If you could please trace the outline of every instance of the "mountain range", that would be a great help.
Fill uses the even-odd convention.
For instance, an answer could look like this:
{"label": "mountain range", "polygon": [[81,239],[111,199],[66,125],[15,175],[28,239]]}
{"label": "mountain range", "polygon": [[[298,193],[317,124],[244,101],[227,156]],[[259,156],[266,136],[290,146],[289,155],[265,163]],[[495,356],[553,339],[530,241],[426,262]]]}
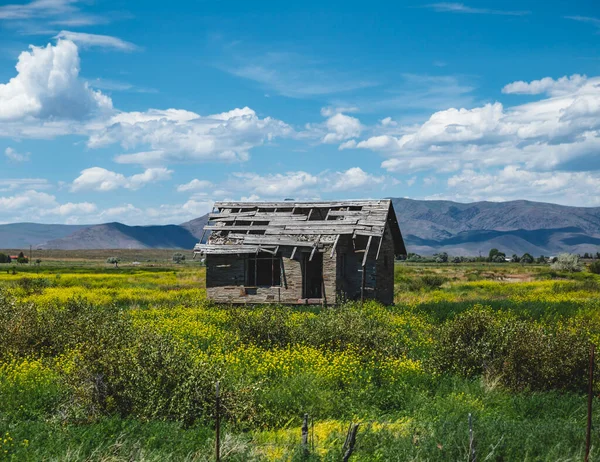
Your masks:
{"label": "mountain range", "polygon": [[[528,252],[534,255],[554,255],[561,252],[583,253],[600,251],[600,208],[575,207],[527,201],[457,203],[450,201],[433,201],[392,198],[393,203],[408,251],[425,255],[445,251],[452,255],[486,255],[494,247],[510,255]],[[108,223],[96,225],[55,225],[31,223],[19,223],[0,225],[0,248],[26,248],[30,245],[40,249],[109,249],[122,248],[133,249],[156,248],[190,249],[202,238],[204,226],[207,222],[207,214],[188,222],[177,225],[130,226],[120,223]]]}

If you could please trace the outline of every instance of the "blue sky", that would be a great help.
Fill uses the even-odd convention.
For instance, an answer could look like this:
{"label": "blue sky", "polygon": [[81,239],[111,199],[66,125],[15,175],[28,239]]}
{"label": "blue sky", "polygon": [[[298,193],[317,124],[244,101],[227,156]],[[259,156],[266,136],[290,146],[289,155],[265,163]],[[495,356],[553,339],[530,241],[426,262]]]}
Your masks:
{"label": "blue sky", "polygon": [[379,197],[403,197],[462,201],[528,199],[584,206],[600,206],[600,6],[594,1],[349,2],[123,1],[36,0],[28,3],[0,3],[0,222],[29,221],[60,223],[88,223],[120,221],[130,224],[179,223],[206,213],[214,200],[233,199],[256,200]]}

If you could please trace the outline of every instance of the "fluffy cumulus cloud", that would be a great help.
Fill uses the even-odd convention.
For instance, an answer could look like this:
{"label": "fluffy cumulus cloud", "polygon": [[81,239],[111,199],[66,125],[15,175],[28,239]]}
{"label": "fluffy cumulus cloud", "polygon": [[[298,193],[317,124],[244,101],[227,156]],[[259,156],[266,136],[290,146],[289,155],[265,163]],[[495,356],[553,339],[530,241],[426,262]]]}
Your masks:
{"label": "fluffy cumulus cloud", "polygon": [[495,200],[512,200],[526,198],[532,200],[549,201],[566,204],[582,204],[592,206],[600,206],[600,174],[596,172],[538,172],[526,170],[514,165],[509,165],[503,168],[481,171],[466,169],[459,173],[452,176],[447,180],[448,188],[447,197],[462,201]]}
{"label": "fluffy cumulus cloud", "polygon": [[92,203],[86,202],[72,203],[74,202],[59,203],[54,195],[44,192],[37,191],[32,189],[28,189],[9,195],[0,196],[0,221],[31,221],[32,217],[36,217],[36,220],[47,221],[61,221],[65,218],[73,214],[90,214],[96,211],[96,205]]}
{"label": "fluffy cumulus cloud", "polygon": [[49,44],[45,47],[31,46],[29,51],[21,52],[16,67],[17,75],[5,84],[0,84],[0,122],[19,121],[25,119],[51,120],[60,119],[84,119],[100,112],[110,111],[112,107],[112,100],[98,91],[93,90],[79,77],[80,63],[77,46],[70,40],[60,40],[54,45]]}
{"label": "fluffy cumulus cloud", "polygon": [[551,97],[508,108],[497,102],[470,109],[460,109],[452,108],[434,113],[428,120],[400,136],[378,134],[358,142],[356,148],[381,152],[388,159],[383,161],[382,166],[392,172],[409,172],[419,170],[456,171],[462,168],[485,168],[517,165],[532,171],[567,170],[588,170],[600,147],[600,78],[572,77],[553,81],[555,85],[544,84],[543,89],[536,83],[529,83],[534,92],[548,92]]}
{"label": "fluffy cumulus cloud", "polygon": [[120,163],[148,165],[160,165],[171,162],[226,161],[244,161],[248,159],[250,150],[272,140],[276,137],[284,137],[292,134],[293,130],[283,122],[269,117],[261,118],[251,108],[246,107],[223,113],[204,116],[188,111],[171,109],[121,113],[112,117],[105,126],[90,137],[88,145],[93,148],[119,143],[124,149],[150,148],[141,152],[128,153],[117,156],[115,160]]}
{"label": "fluffy cumulus cloud", "polygon": [[261,175],[256,173],[233,173],[233,180],[223,185],[222,191],[237,191],[246,194],[254,200],[267,199],[282,199],[289,197],[296,199],[312,199],[320,197],[321,193],[360,191],[368,191],[384,184],[386,177],[371,175],[357,166],[343,171],[325,171],[318,174],[312,174],[302,171],[289,172],[278,174]]}
{"label": "fluffy cumulus cloud", "polygon": [[210,115],[202,115],[182,109],[150,109],[146,111],[120,112],[113,108],[112,100],[101,92],[93,89],[80,76],[80,60],[76,41],[83,46],[105,46],[127,51],[134,49],[134,45],[112,37],[64,31],[59,34],[57,43],[41,47],[32,46],[20,55],[16,67],[18,74],[5,84],[0,84],[0,136],[27,138],[48,138],[72,134],[88,137],[88,147],[95,148],[118,144],[128,151],[116,157],[116,162],[149,166],[162,166],[169,163],[214,161],[227,162],[248,160],[251,149],[270,142],[275,138],[293,136],[295,131],[284,122],[270,117],[260,117],[252,109],[245,107]]}
{"label": "fluffy cumulus cloud", "polygon": [[346,115],[342,113],[337,113],[326,120],[325,125],[327,132],[323,138],[323,143],[334,143],[358,137],[362,133],[363,127],[358,118]]}
{"label": "fluffy cumulus cloud", "polygon": [[587,80],[586,75],[573,74],[575,75],[562,77],[556,80],[550,77],[546,77],[542,79],[529,82],[521,81],[515,81],[503,87],[502,92],[506,94],[524,94],[535,95],[545,93],[553,96],[557,96],[571,93],[575,91],[585,84]]}
{"label": "fluffy cumulus cloud", "polygon": [[229,185],[248,194],[252,193],[260,197],[281,197],[295,194],[308,195],[319,182],[318,177],[303,171],[297,171],[278,174],[262,175],[255,173],[233,173],[234,181]]}
{"label": "fluffy cumulus cloud", "polygon": [[73,181],[71,191],[75,192],[84,190],[107,191],[111,191],[120,188],[124,188],[134,190],[140,189],[147,184],[170,179],[172,171],[165,168],[148,168],[143,173],[137,174],[127,177],[125,175],[118,173],[99,167],[93,167],[82,170],[80,176]]}
{"label": "fluffy cumulus cloud", "polygon": [[326,179],[327,184],[326,189],[330,191],[337,191],[362,190],[368,190],[375,186],[384,182],[385,178],[382,176],[375,176],[367,173],[359,167],[354,167],[344,171],[335,173]]}

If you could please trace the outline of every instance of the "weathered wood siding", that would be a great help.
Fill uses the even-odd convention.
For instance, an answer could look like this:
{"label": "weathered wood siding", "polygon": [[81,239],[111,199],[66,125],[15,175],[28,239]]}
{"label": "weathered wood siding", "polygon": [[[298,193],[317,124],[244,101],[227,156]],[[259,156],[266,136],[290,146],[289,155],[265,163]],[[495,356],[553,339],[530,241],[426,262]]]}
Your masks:
{"label": "weathered wood siding", "polygon": [[[390,229],[386,225],[378,260],[377,253],[379,245],[379,239],[373,238],[367,257],[365,268],[365,288],[364,295],[366,299],[375,299],[385,304],[393,304],[394,284],[394,244]],[[357,300],[361,299],[362,275],[362,264],[364,256],[364,252],[355,253],[351,236],[343,236],[338,243],[337,262],[337,288],[339,300]]]}
{"label": "weathered wood siding", "polygon": [[[303,299],[302,258],[303,250],[299,248],[291,260],[292,248],[283,247],[280,252],[282,259],[282,278],[280,287],[267,287],[245,288],[247,255],[207,255],[206,260],[207,269],[206,274],[207,297],[215,302],[226,303],[245,303],[249,304],[272,303],[297,304],[307,302]],[[332,304],[336,302],[336,256],[330,257],[331,246],[324,246],[321,250],[323,257],[323,299],[309,301],[313,303]]]}
{"label": "weathered wood siding", "polygon": [[388,305],[392,304],[394,300],[394,262],[395,258],[393,237],[389,226],[386,226],[383,237],[383,239],[376,264],[376,287],[375,298],[382,303]]}

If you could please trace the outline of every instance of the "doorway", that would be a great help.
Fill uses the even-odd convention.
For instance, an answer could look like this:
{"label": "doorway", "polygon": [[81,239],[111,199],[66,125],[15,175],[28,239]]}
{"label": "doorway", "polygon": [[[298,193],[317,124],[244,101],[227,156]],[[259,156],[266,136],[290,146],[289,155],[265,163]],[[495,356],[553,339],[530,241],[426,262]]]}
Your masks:
{"label": "doorway", "polygon": [[311,261],[309,259],[311,254],[307,253],[303,254],[303,298],[307,299],[312,298],[319,299],[323,297],[323,253],[315,252]]}

